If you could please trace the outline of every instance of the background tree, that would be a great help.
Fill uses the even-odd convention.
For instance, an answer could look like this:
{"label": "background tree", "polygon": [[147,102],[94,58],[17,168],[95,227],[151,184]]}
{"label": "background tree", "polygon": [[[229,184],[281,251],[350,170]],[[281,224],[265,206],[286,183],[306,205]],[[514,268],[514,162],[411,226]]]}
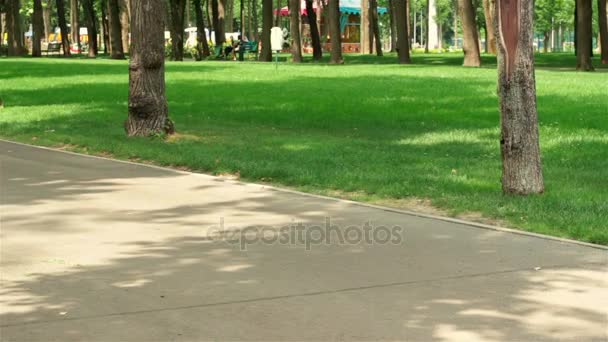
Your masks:
{"label": "background tree", "polygon": [[215,41],[215,45],[221,47],[225,41],[225,26],[224,22],[225,18],[224,0],[211,0],[212,17],[212,21],[214,33]]}
{"label": "background tree", "polygon": [[23,41],[23,32],[21,26],[21,21],[19,12],[20,10],[20,0],[6,0],[5,4],[6,16],[5,18],[8,43],[8,52],[7,50],[9,56],[17,56],[23,54],[25,51]]}
{"label": "background tree", "polygon": [[85,22],[87,26],[88,38],[88,56],[92,58],[96,57],[98,53],[98,42],[97,17],[94,5],[92,0],[81,0]]}
{"label": "background tree", "polygon": [[[369,0],[370,8],[370,21],[371,41],[372,43],[375,42],[375,48],[377,56],[383,56],[382,45],[379,26],[378,5],[377,0]],[[370,43],[370,49],[372,48],[371,45]]]}
{"label": "background tree", "polygon": [[171,48],[172,48],[171,59],[175,61],[183,61],[184,47],[184,19],[186,3],[186,0],[170,0],[171,28],[171,39],[172,43]]}
{"label": "background tree", "polygon": [[43,0],[43,16],[45,35],[45,40],[47,40],[52,32],[53,27],[52,26],[51,20],[51,16],[53,12],[53,6],[54,0]]}
{"label": "background tree", "polygon": [[169,134],[174,133],[174,127],[168,116],[168,107],[165,92],[164,57],[164,16],[158,14],[163,12],[162,0],[137,0],[132,2],[132,15],[131,19],[132,37],[132,46],[129,70],[129,95],[128,118],[125,124],[126,131],[129,136],[147,136],[164,133]]}
{"label": "background tree", "polygon": [[576,0],[576,10],[577,14],[576,19],[576,42],[577,46],[576,48],[577,64],[576,69],[583,71],[590,71],[594,70],[591,59],[592,47],[592,4],[591,0]]}
{"label": "background tree", "polygon": [[122,42],[122,32],[120,18],[120,5],[119,0],[107,0],[108,8],[108,19],[110,36],[111,56],[112,59],[124,59],[125,57]]}
{"label": "background tree", "polygon": [[328,7],[329,29],[331,47],[330,58],[330,64],[342,64],[344,63],[342,55],[341,35],[340,24],[340,19],[339,0],[330,0],[327,6]]}
{"label": "background tree", "polygon": [[475,13],[475,9],[471,0],[459,0],[459,8],[458,10],[461,16],[463,35],[464,66],[479,67],[481,63],[478,33]]}
{"label": "background tree", "polygon": [[107,0],[100,0],[99,5],[99,6],[101,10],[101,19],[100,17],[102,32],[102,37],[104,55],[108,53],[109,46],[110,44],[109,31],[109,27],[107,9]]}
{"label": "background tree", "polygon": [[290,30],[291,48],[292,58],[294,63],[302,63],[302,50],[301,46],[300,25],[300,14],[301,10],[300,6],[300,0],[289,0],[288,4],[289,8],[290,16]]}
{"label": "background tree", "polygon": [[501,138],[500,142],[503,167],[502,172],[502,187],[504,193],[524,195],[544,192],[544,186],[541,165],[539,141],[533,45],[534,38],[533,19],[534,8],[533,1],[521,0],[496,0],[498,47],[498,83],[501,117]]}
{"label": "background tree", "polygon": [[394,0],[394,4],[396,15],[397,41],[397,47],[398,57],[399,63],[404,64],[411,64],[410,53],[410,49],[406,13],[406,8],[408,5],[408,0]]}
{"label": "background tree", "polygon": [[310,29],[311,42],[313,49],[313,60],[317,61],[321,60],[322,56],[322,48],[320,38],[320,34],[319,29],[317,24],[317,17],[316,13],[314,9],[313,0],[306,0],[305,2],[306,6],[307,16]]}
{"label": "background tree", "polygon": [[488,53],[495,54],[497,49],[496,43],[496,36],[494,30],[495,5],[495,0],[483,0],[484,15],[485,19],[486,37],[486,50]]}
{"label": "background tree", "polygon": [[42,11],[42,0],[33,0],[32,25],[33,34],[32,41],[32,57],[40,57],[42,53],[41,48],[41,41],[44,35],[44,25]]}
{"label": "background tree", "polygon": [[210,56],[210,52],[208,43],[205,31],[205,26],[203,10],[201,4],[201,0],[193,0],[192,2],[194,7],[196,19],[197,33],[197,46],[196,44],[197,52],[197,60]]}
{"label": "background tree", "polygon": [[271,38],[270,36],[273,23],[273,0],[262,0],[262,21],[263,19],[262,28],[262,32],[261,41],[262,45],[261,50],[259,57],[259,61],[272,61]]}
{"label": "background tree", "polygon": [[373,52],[373,39],[370,34],[371,30],[371,22],[369,4],[369,0],[361,0],[360,25],[360,54],[369,54]]}
{"label": "background tree", "polygon": [[81,43],[80,41],[79,11],[78,0],[70,0],[70,22],[71,42],[77,45],[80,52]]}
{"label": "background tree", "polygon": [[607,8],[608,0],[598,0],[598,21],[599,25],[601,56],[601,60],[602,64],[608,64],[608,17]]}
{"label": "background tree", "polygon": [[64,0],[56,0],[57,16],[61,34],[62,45],[63,49],[63,55],[67,57],[71,55],[70,49],[69,32],[67,26],[65,14],[65,9]]}
{"label": "background tree", "polygon": [[129,29],[130,24],[129,20],[130,16],[130,0],[119,0],[120,10],[121,37],[122,41],[122,46],[124,53],[128,53],[130,44],[129,39]]}

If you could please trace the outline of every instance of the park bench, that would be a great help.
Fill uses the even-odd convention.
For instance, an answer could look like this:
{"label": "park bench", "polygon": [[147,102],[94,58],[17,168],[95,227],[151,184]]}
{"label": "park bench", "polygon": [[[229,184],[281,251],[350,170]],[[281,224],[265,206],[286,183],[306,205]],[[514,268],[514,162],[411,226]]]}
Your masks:
{"label": "park bench", "polygon": [[242,45],[243,52],[248,58],[252,55],[255,57],[253,58],[257,57],[258,49],[258,42],[256,41],[253,41],[249,42],[243,42]]}
{"label": "park bench", "polygon": [[48,43],[46,50],[43,51],[47,54],[45,55],[49,55],[49,53],[60,53],[61,51],[61,43]]}

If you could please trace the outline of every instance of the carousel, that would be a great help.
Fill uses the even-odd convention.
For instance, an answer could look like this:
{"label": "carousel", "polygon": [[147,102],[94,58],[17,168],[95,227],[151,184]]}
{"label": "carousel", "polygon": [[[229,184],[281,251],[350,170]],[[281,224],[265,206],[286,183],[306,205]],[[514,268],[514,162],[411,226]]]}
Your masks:
{"label": "carousel", "polygon": [[[343,52],[360,53],[360,45],[361,7],[361,0],[340,0],[340,25],[342,45]],[[317,21],[324,51],[328,51],[330,46],[329,42],[328,25],[326,15],[325,6],[328,0],[313,0],[313,8],[316,13]],[[308,19],[305,0],[301,0],[301,12],[303,51],[307,53],[312,52],[310,33],[310,23]],[[282,22],[284,27],[289,27],[288,21],[289,11],[288,7],[284,7],[274,12],[285,19]],[[378,7],[378,14],[382,15],[387,13],[387,9],[383,7]]]}

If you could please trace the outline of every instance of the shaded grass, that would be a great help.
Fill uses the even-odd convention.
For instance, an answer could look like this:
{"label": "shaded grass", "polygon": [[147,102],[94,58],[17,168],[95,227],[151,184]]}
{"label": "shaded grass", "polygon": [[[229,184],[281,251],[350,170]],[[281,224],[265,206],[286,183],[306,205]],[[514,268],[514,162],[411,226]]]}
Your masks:
{"label": "shaded grass", "polygon": [[462,56],[455,54],[440,55],[414,55],[414,66],[396,65],[394,56],[384,57],[347,55],[345,66],[329,66],[324,64],[280,65],[258,63],[204,62],[168,63],[166,79],[170,111],[180,135],[169,140],[126,138],[122,127],[126,114],[128,84],[127,61],[43,59],[0,59],[0,94],[7,106],[0,113],[0,137],[46,145],[70,144],[92,153],[107,152],[117,157],[152,161],[161,165],[183,166],[202,172],[239,174],[243,179],[283,185],[321,194],[339,194],[356,200],[371,201],[410,198],[424,198],[453,215],[477,212],[490,219],[499,219],[513,226],[532,231],[608,245],[608,72],[580,73],[569,71],[576,61],[568,54],[538,56],[537,79],[542,151],[547,191],[544,195],[525,197],[502,196],[500,189],[499,116],[497,111],[495,59],[484,55],[485,68],[477,69],[461,68]]}

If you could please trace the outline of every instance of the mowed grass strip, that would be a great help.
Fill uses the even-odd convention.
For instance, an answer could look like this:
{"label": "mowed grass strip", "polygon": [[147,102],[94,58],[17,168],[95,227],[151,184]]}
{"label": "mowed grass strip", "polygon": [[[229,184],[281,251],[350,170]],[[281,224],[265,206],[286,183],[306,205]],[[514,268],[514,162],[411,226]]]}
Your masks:
{"label": "mowed grass strip", "polygon": [[569,54],[541,55],[537,57],[537,80],[541,143],[546,189],[546,194],[526,197],[503,196],[500,183],[499,119],[494,57],[484,56],[485,67],[478,69],[461,68],[462,55],[454,54],[440,55],[414,55],[414,65],[395,65],[395,57],[346,56],[346,66],[306,63],[301,65],[256,63],[212,62],[167,63],[167,93],[171,117],[176,123],[178,135],[165,140],[158,138],[127,138],[122,127],[127,114],[128,75],[127,61],[48,58],[42,59],[0,59],[0,95],[6,106],[0,110],[0,137],[7,139],[50,146],[68,145],[73,149],[94,154],[109,153],[117,158],[141,160],[215,174],[238,174],[243,180],[273,183],[314,193],[325,194],[369,202],[402,205],[416,198],[451,215],[479,218],[526,230],[608,245],[608,73],[604,67],[593,73],[574,73],[575,59]]}

